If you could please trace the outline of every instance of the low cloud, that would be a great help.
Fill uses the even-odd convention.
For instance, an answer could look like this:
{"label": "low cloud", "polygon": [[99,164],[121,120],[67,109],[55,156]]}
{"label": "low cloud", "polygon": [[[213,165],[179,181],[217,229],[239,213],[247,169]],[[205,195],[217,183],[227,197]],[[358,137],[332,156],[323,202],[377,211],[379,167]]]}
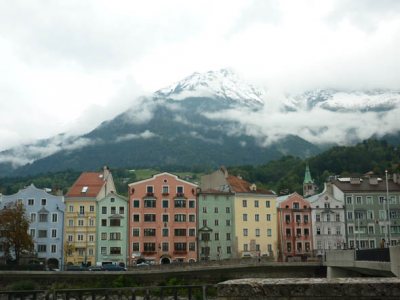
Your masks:
{"label": "low cloud", "polygon": [[148,130],[138,134],[127,134],[123,136],[117,137],[115,141],[118,143],[121,142],[134,139],[148,139],[157,137],[158,135]]}

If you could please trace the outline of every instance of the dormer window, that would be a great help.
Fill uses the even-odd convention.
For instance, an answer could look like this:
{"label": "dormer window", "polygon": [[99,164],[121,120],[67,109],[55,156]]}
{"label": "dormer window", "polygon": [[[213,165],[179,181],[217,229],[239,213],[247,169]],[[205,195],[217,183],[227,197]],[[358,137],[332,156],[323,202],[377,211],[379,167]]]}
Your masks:
{"label": "dormer window", "polygon": [[84,186],[84,188],[83,186],[81,192],[83,193],[87,193],[88,189],[88,186]]}

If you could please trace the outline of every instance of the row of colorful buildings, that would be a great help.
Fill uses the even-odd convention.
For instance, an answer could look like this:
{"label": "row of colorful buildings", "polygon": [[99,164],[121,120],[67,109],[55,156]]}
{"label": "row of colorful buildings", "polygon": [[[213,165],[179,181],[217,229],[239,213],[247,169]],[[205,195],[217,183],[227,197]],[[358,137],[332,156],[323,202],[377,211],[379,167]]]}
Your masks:
{"label": "row of colorful buildings", "polygon": [[[128,184],[128,198],[117,193],[110,170],[106,166],[102,172],[83,172],[65,196],[57,196],[31,185],[12,195],[0,195],[1,206],[6,208],[8,203],[19,201],[24,204],[30,223],[29,234],[33,237],[35,248],[35,257],[48,265],[60,268],[66,264],[78,264],[93,265],[108,262],[133,265],[143,260],[158,264],[244,258],[251,257],[283,261],[322,256],[327,249],[368,248],[400,244],[400,177],[395,174],[384,179],[370,175],[362,178],[333,178],[326,184],[322,193],[318,193],[307,166],[303,186],[303,196],[296,193],[279,197],[273,192],[246,181],[239,176],[231,176],[224,167],[203,177],[198,185],[168,173],[159,173],[148,179]],[[4,250],[0,242],[0,257],[4,255]]]}

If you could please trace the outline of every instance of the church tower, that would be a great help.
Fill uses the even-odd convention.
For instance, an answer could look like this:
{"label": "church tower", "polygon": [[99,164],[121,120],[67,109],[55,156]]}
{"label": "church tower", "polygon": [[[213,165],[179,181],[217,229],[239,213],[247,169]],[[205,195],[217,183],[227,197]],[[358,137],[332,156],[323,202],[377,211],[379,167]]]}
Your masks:
{"label": "church tower", "polygon": [[303,195],[305,198],[313,195],[316,194],[318,188],[311,176],[311,175],[308,163],[306,166],[306,167],[304,179],[303,184]]}

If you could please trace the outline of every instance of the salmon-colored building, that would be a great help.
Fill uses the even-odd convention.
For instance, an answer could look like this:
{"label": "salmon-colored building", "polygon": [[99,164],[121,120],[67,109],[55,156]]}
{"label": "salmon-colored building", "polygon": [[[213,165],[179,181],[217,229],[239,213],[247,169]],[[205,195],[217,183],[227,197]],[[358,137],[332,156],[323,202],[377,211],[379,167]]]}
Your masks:
{"label": "salmon-colored building", "polygon": [[129,263],[133,265],[142,259],[158,264],[165,264],[173,262],[193,262],[197,260],[196,229],[196,222],[197,208],[196,198],[198,185],[185,181],[170,173],[160,173],[148,179],[129,184],[129,214],[130,218],[129,225]]}
{"label": "salmon-colored building", "polygon": [[278,259],[281,261],[286,261],[290,259],[305,259],[308,257],[312,256],[312,251],[313,247],[312,242],[312,232],[311,207],[309,202],[300,195],[296,193],[289,195],[290,196],[279,197],[277,206],[278,214],[278,228],[279,232],[278,237]]}

